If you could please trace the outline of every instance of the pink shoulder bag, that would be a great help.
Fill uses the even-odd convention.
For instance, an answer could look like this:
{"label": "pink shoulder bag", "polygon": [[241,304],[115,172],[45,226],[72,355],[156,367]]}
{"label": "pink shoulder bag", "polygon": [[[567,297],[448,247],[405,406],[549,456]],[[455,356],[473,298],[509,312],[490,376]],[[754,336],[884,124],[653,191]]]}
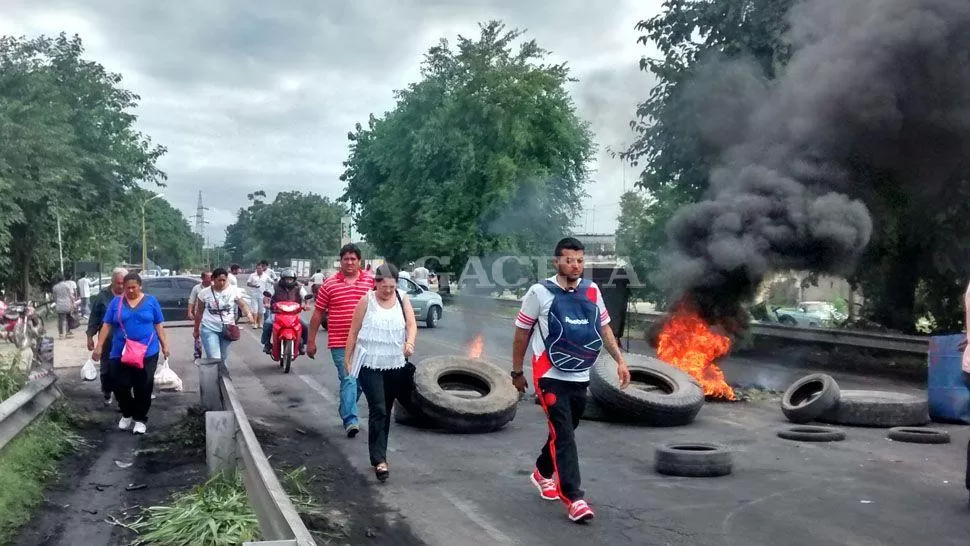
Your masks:
{"label": "pink shoulder bag", "polygon": [[138,369],[143,369],[145,357],[148,347],[153,340],[154,336],[154,331],[146,344],[128,338],[121,317],[121,310],[126,298],[120,296],[120,300],[117,315],[117,320],[123,334],[125,341],[121,356],[121,362],[126,365]]}

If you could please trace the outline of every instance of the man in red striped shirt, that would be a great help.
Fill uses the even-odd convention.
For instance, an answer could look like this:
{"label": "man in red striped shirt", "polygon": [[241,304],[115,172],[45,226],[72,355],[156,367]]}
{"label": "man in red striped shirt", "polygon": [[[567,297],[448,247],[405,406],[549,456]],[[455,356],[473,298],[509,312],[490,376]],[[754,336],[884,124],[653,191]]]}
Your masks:
{"label": "man in red striped shirt", "polygon": [[315,308],[310,324],[307,353],[312,359],[317,352],[316,338],[321,326],[324,314],[327,313],[328,324],[327,331],[328,346],[340,381],[340,393],[339,412],[347,437],[354,438],[359,433],[359,421],[357,413],[357,402],[361,392],[355,378],[346,374],[345,367],[345,349],[355,307],[368,291],[374,290],[375,282],[372,275],[360,269],[361,259],[361,250],[351,242],[340,249],[340,271],[326,279],[318,291],[315,302]]}

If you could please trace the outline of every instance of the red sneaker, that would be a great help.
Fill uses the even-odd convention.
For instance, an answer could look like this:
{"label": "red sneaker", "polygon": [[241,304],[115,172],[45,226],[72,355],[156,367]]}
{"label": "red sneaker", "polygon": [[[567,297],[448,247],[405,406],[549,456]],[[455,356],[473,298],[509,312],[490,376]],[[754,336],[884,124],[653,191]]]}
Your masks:
{"label": "red sneaker", "polygon": [[539,489],[542,500],[559,500],[558,490],[554,479],[548,478],[544,478],[537,469],[530,476],[532,483]]}
{"label": "red sneaker", "polygon": [[572,522],[582,523],[592,519],[595,517],[595,513],[588,505],[585,500],[576,500],[569,505],[568,517]]}

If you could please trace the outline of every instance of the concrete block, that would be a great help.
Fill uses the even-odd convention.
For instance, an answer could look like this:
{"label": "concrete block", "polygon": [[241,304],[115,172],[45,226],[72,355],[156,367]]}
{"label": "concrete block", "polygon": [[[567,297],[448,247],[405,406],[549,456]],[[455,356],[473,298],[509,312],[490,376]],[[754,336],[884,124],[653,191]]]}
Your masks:
{"label": "concrete block", "polygon": [[205,416],[206,460],[208,472],[210,477],[224,471],[231,472],[235,470],[237,461],[236,442],[236,434],[237,428],[234,414],[230,411],[206,411]]}

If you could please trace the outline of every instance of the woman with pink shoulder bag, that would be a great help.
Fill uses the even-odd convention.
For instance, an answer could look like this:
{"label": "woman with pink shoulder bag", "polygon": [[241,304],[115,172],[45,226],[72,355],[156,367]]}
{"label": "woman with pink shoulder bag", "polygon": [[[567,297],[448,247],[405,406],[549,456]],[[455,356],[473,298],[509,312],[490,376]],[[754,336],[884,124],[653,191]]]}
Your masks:
{"label": "woman with pink shoulder bag", "polygon": [[[104,323],[99,333],[99,339],[103,339],[113,331],[109,357],[109,367],[112,378],[112,387],[122,415],[118,428],[124,430],[132,429],[133,434],[144,434],[147,430],[147,420],[154,384],[154,377],[160,352],[167,359],[169,352],[160,304],[155,297],[142,293],[142,280],[138,274],[130,273],[124,277],[124,293],[114,298],[107,307],[104,317]],[[93,360],[100,360],[102,343],[98,343],[92,355]]]}

